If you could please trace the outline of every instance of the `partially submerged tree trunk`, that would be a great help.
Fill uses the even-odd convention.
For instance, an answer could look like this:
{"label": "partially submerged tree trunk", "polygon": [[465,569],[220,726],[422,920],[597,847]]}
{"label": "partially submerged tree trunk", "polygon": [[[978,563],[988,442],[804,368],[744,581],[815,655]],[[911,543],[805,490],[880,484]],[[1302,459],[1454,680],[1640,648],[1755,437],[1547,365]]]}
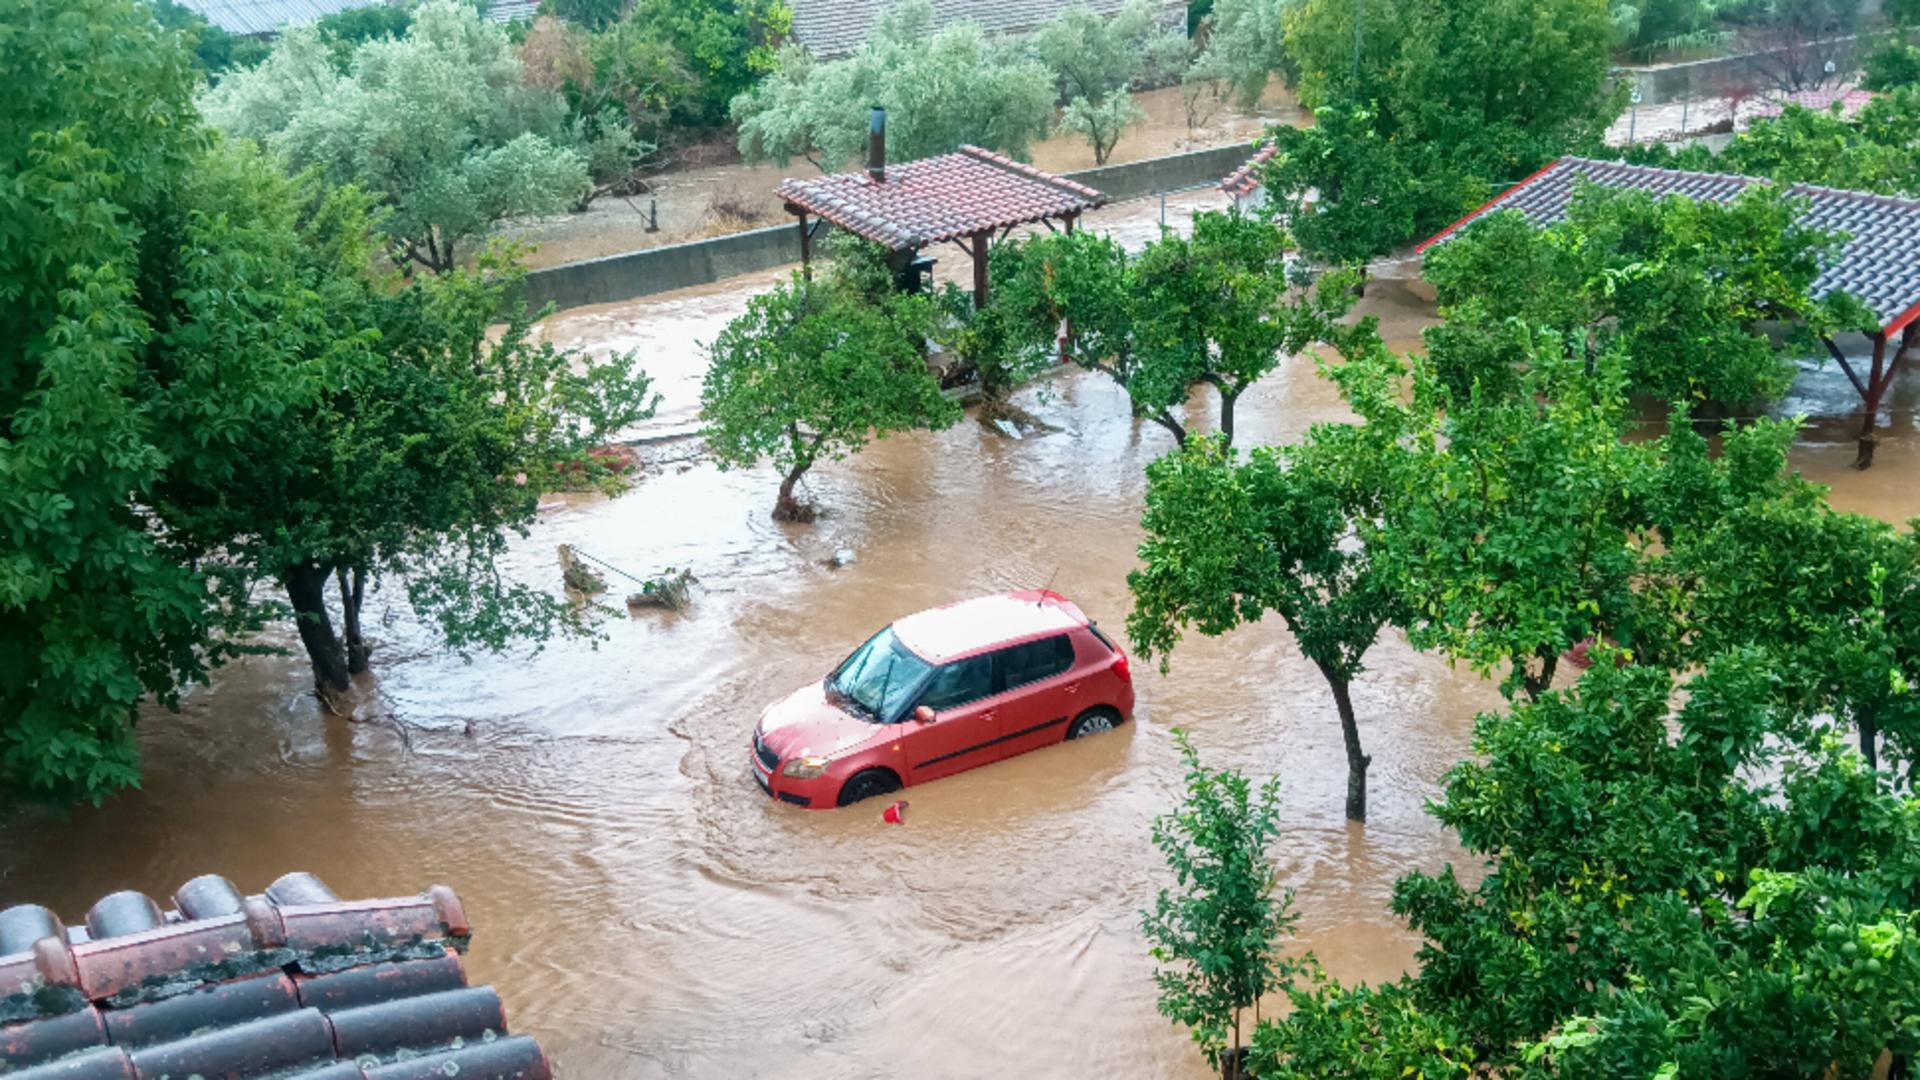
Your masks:
{"label": "partially submerged tree trunk", "polygon": [[365,597],[366,571],[364,567],[347,568],[343,566],[335,569],[342,602],[347,665],[350,674],[361,674],[368,671],[371,646],[364,636],[361,616]]}
{"label": "partially submerged tree trunk", "polygon": [[324,597],[332,568],[309,562],[285,568],[282,576],[289,600],[294,610],[296,625],[314,672],[316,691],[330,709],[335,709],[336,699],[350,689],[350,674],[347,653],[332,626]]}
{"label": "partially submerged tree trunk", "polygon": [[1366,818],[1367,788],[1366,774],[1371,762],[1371,757],[1363,753],[1355,712],[1350,698],[1350,680],[1326,665],[1317,665],[1328,683],[1334,698],[1341,725],[1349,769],[1346,803],[1346,817],[1351,821],[1364,822]]}
{"label": "partially submerged tree trunk", "polygon": [[799,501],[794,493],[795,486],[810,466],[811,460],[794,466],[784,477],[772,515],[774,520],[801,523],[810,523],[816,518],[816,512],[812,506]]}
{"label": "partially submerged tree trunk", "polygon": [[1523,657],[1516,657],[1515,664],[1522,676],[1522,685],[1530,700],[1537,700],[1550,688],[1557,668],[1560,652],[1550,644],[1541,646],[1535,654],[1541,662],[1541,668],[1537,674],[1531,670],[1528,659]]}

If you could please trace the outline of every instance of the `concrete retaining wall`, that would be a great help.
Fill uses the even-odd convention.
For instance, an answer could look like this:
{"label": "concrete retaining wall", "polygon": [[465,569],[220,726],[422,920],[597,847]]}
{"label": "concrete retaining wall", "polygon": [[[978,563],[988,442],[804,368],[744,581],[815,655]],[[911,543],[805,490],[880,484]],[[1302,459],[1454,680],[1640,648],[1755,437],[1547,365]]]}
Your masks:
{"label": "concrete retaining wall", "polygon": [[[1753,88],[1758,75],[1751,57],[1740,55],[1655,67],[1618,69],[1619,77],[1633,81],[1643,95],[1642,106],[1650,106],[1691,97],[1722,97]],[[1841,71],[1854,70],[1857,65],[1856,50],[1858,38],[1835,42],[1832,57]]]}
{"label": "concrete retaining wall", "polygon": [[[798,230],[792,220],[777,226],[703,240],[644,249],[529,272],[524,297],[535,310],[550,303],[561,309],[614,302],[711,283],[725,278],[799,262]],[[1218,182],[1247,159],[1251,148],[1237,144],[1066,174],[1069,178],[1102,191],[1117,201],[1188,189]],[[816,245],[830,227],[825,224],[815,236]]]}

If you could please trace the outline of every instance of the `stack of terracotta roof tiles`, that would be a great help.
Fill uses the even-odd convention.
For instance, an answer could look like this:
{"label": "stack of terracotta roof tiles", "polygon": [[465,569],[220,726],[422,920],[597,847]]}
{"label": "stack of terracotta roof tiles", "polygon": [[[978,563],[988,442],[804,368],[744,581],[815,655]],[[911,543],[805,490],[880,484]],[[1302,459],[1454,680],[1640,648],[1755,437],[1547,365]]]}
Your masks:
{"label": "stack of terracotta roof tiles", "polygon": [[0,1075],[9,1080],[169,1080],[270,1077],[279,1080],[410,1080],[456,1076],[469,1080],[547,1080],[551,1070],[533,1038],[508,1035],[501,999],[490,987],[468,987],[460,957],[471,931],[454,891],[439,885],[416,897],[343,902],[314,875],[284,875],[259,896],[244,896],[225,878],[207,874],[177,889],[170,912],[139,892],[115,892],[95,904],[82,927],[67,928],[47,909],[25,904],[0,910]]}
{"label": "stack of terracotta roof tiles", "polygon": [[1251,194],[1261,183],[1260,169],[1277,154],[1278,146],[1271,142],[1266,142],[1259,147],[1248,161],[1227,176],[1219,185],[1219,189],[1230,195],[1243,196]]}

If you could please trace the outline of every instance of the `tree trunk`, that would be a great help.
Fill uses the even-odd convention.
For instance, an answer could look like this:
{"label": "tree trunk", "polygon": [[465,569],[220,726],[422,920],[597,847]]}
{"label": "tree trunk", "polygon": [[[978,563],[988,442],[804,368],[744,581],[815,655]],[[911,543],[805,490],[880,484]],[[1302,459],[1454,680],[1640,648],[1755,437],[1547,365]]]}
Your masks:
{"label": "tree trunk", "polygon": [[1239,396],[1245,391],[1244,387],[1230,391],[1220,389],[1220,432],[1228,448],[1233,445],[1234,431],[1235,405]]}
{"label": "tree trunk", "polygon": [[296,625],[314,671],[316,691],[330,704],[333,696],[347,691],[350,686],[350,676],[345,649],[335,634],[324,602],[330,569],[313,562],[287,567],[282,577],[291,604],[295,612]]}
{"label": "tree trunk", "polygon": [[1523,687],[1530,700],[1538,700],[1551,686],[1556,671],[1560,653],[1551,645],[1545,645],[1535,654],[1540,658],[1542,666],[1540,672],[1537,676],[1528,669],[1526,658],[1516,658],[1516,664],[1520,666],[1523,676]]}
{"label": "tree trunk", "polygon": [[1176,442],[1176,446],[1182,450],[1186,447],[1187,433],[1183,425],[1176,421],[1168,411],[1162,410],[1152,415],[1148,418],[1161,426],[1172,434]]}
{"label": "tree trunk", "polygon": [[361,615],[365,594],[366,570],[362,567],[354,567],[351,571],[345,566],[335,568],[343,609],[343,626],[348,670],[351,675],[368,672],[371,647],[364,636]]}
{"label": "tree trunk", "polygon": [[1326,665],[1318,665],[1332,692],[1340,720],[1349,769],[1346,803],[1346,818],[1358,822],[1365,822],[1367,797],[1366,776],[1372,758],[1363,752],[1355,714],[1350,697],[1350,680],[1338,674]]}
{"label": "tree trunk", "polygon": [[1870,711],[1857,716],[1857,724],[1859,732],[1859,742],[1862,755],[1870,769],[1877,769],[1877,721]]}
{"label": "tree trunk", "polygon": [[814,520],[815,512],[811,506],[798,501],[794,494],[794,487],[810,466],[810,461],[795,466],[786,475],[783,480],[772,516],[777,521],[782,521],[806,523]]}

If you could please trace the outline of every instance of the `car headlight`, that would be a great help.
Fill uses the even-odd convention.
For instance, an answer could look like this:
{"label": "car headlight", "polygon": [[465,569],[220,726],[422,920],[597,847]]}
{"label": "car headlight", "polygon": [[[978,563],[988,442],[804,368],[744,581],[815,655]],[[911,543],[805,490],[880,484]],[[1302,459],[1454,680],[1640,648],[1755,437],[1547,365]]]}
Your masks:
{"label": "car headlight", "polygon": [[802,756],[786,760],[781,770],[781,774],[790,778],[803,779],[815,778],[823,774],[829,760],[823,756]]}

